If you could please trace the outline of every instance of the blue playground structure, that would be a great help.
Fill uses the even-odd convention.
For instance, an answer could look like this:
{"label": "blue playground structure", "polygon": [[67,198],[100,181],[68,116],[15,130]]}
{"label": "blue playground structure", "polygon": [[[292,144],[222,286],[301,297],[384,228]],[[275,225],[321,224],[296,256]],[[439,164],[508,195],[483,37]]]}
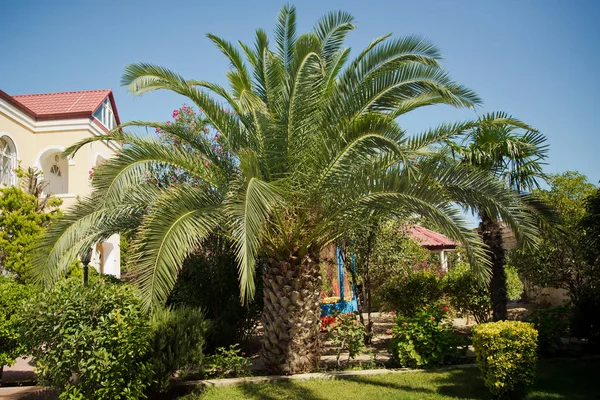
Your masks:
{"label": "blue playground structure", "polygon": [[[344,313],[357,312],[358,310],[357,294],[355,285],[353,281],[351,283],[351,287],[353,296],[351,300],[345,300],[344,286],[345,274],[343,255],[343,251],[340,246],[336,246],[336,257],[338,266],[337,270],[339,287],[339,295],[340,299],[334,303],[321,304],[322,316],[326,316],[338,313]],[[351,267],[355,272],[355,258],[353,254],[351,257]]]}

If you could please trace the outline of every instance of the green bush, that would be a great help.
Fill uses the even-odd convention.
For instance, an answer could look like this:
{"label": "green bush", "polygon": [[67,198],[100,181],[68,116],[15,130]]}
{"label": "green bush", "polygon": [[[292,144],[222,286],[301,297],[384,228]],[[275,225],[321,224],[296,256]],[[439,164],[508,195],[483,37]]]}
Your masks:
{"label": "green bush", "polygon": [[448,307],[438,302],[433,306],[426,306],[411,317],[398,316],[392,329],[393,337],[390,346],[390,351],[394,359],[403,367],[418,368],[429,368],[457,362],[465,358],[467,348],[455,334],[450,323],[446,322]]}
{"label": "green bush", "polygon": [[239,349],[238,344],[233,344],[227,349],[223,347],[218,348],[214,354],[206,357],[204,365],[204,375],[209,378],[228,378],[248,375],[248,370],[246,369],[250,364],[250,362]]}
{"label": "green bush", "polygon": [[363,325],[359,320],[357,315],[353,313],[349,313],[336,316],[333,323],[329,324],[326,328],[327,332],[327,338],[331,340],[337,351],[337,356],[336,360],[339,367],[340,363],[340,356],[343,351],[348,351],[348,362],[356,357],[360,353],[364,346],[364,337],[366,333],[365,327]]}
{"label": "green bush", "polygon": [[143,397],[143,392],[150,382],[151,375],[150,364],[147,360],[149,327],[147,316],[141,311],[139,302],[131,288],[125,285],[111,284],[99,279],[91,282],[86,288],[79,279],[67,279],[57,284],[53,289],[42,292],[25,305],[22,318],[23,335],[35,360],[39,383],[57,388],[61,399],[137,399]]}
{"label": "green bush", "polygon": [[[241,305],[239,293],[238,271],[232,244],[219,237],[211,237],[198,252],[186,259],[167,304],[176,308],[183,306],[202,309],[206,314],[206,318],[212,322],[212,328],[207,339],[207,352],[212,352],[219,347],[227,347],[233,344],[245,342],[254,331],[262,314],[263,298],[260,294],[248,305]],[[262,293],[262,269],[257,268],[255,277],[256,293]]]}
{"label": "green bush", "polygon": [[17,283],[8,278],[0,276],[0,383],[2,378],[2,371],[5,366],[10,366],[14,363],[16,358],[24,354],[25,350],[22,341],[19,336],[19,317],[22,312],[24,301],[33,295],[33,287]]}
{"label": "green bush", "polygon": [[154,312],[150,320],[151,329],[150,346],[150,357],[155,383],[151,389],[162,392],[168,388],[171,376],[179,370],[187,370],[187,372],[195,372],[201,370],[206,334],[210,324],[204,319],[204,314],[200,309],[184,308],[175,309],[161,309]]}
{"label": "green bush", "polygon": [[524,289],[524,286],[520,278],[516,267],[509,264],[506,264],[504,268],[506,274],[507,294],[507,298],[512,301],[520,300]]}
{"label": "green bush", "polygon": [[479,281],[473,273],[469,265],[465,263],[461,263],[450,269],[442,280],[444,289],[451,306],[463,316],[472,315],[477,323],[483,323],[489,321],[491,308],[489,290],[482,284]]}
{"label": "green bush", "polygon": [[473,328],[473,341],[478,365],[483,377],[485,384],[493,395],[498,398],[524,398],[534,381],[537,358],[537,342],[538,334],[532,324],[518,321],[501,321],[479,325]]}
{"label": "green bush", "polygon": [[526,319],[527,322],[531,322],[538,333],[538,350],[543,355],[550,355],[555,353],[563,347],[562,338],[569,335],[569,326],[571,311],[567,306],[560,306],[549,309],[541,309],[533,311]]}
{"label": "green bush", "polygon": [[443,288],[440,280],[435,272],[428,270],[415,271],[411,269],[406,269],[401,273],[391,278],[385,282],[381,290],[381,296],[386,308],[404,316],[413,316],[417,314],[424,304],[432,304],[440,300],[443,294]]}

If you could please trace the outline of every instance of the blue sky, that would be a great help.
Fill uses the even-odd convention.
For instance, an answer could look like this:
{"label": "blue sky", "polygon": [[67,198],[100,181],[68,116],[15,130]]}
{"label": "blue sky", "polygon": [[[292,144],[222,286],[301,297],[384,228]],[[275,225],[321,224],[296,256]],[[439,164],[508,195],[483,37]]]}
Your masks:
{"label": "blue sky", "polygon": [[[349,35],[348,44],[356,53],[377,36],[391,32],[395,36],[418,34],[431,39],[442,51],[444,65],[454,79],[476,91],[485,103],[476,112],[506,111],[542,131],[548,137],[551,147],[547,172],[558,172],[570,169],[584,172],[594,184],[600,180],[600,23],[600,1],[513,0],[505,1],[297,1],[299,32],[306,31],[327,11],[342,9],[356,16],[358,29]],[[168,119],[172,110],[185,100],[166,93],[152,93],[139,98],[131,97],[119,83],[124,67],[129,63],[142,61],[156,63],[173,69],[187,77],[225,83],[226,61],[204,35],[209,31],[230,40],[253,41],[253,31],[260,26],[270,33],[282,1],[215,2],[193,1],[166,2],[152,1],[20,1],[2,0],[0,7],[0,44],[4,54],[0,62],[0,89],[10,94],[20,94],[107,88],[114,90],[121,119]],[[418,132],[444,121],[456,121],[475,117],[475,112],[439,106],[417,111],[398,120],[410,132]]]}

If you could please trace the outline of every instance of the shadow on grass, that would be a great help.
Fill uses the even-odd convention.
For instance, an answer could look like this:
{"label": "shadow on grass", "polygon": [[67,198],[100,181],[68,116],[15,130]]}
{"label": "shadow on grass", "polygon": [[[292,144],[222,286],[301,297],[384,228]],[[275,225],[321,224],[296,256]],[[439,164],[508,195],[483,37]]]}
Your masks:
{"label": "shadow on grass", "polygon": [[314,394],[312,390],[304,387],[298,386],[296,382],[292,381],[284,381],[269,385],[243,384],[239,386],[240,391],[244,393],[245,398],[251,399],[268,400],[291,399],[316,400],[322,400],[323,398]]}
{"label": "shadow on grass", "polygon": [[[374,386],[391,389],[425,394],[431,394],[436,392],[431,389],[426,388],[400,384],[366,377],[362,376],[356,376],[354,377],[342,377],[338,379],[345,381],[349,381],[363,385],[369,386]],[[384,376],[394,376],[392,375],[381,375]]]}

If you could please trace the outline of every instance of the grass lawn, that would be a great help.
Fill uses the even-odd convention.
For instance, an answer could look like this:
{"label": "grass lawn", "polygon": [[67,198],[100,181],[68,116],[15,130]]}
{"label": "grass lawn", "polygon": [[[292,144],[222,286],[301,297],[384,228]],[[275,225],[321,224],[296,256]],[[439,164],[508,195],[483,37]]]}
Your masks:
{"label": "grass lawn", "polygon": [[[259,399],[263,400],[292,399],[318,400],[325,399],[345,400],[350,399],[490,399],[477,368],[470,368],[441,372],[432,372],[385,375],[328,380],[297,381],[266,384],[248,384],[237,386],[207,389],[204,393],[187,395],[183,399],[192,400]],[[558,360],[541,362],[538,369],[538,374],[535,386],[528,399],[600,399],[600,360],[570,361]]]}

